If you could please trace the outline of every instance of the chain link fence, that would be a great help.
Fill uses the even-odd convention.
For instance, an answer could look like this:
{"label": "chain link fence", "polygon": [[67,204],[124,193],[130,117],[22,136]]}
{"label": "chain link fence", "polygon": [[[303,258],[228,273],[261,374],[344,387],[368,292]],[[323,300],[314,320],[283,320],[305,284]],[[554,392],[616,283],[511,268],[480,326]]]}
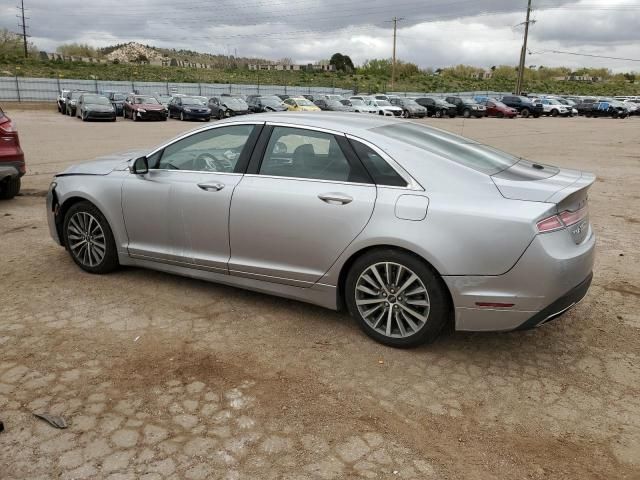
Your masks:
{"label": "chain link fence", "polygon": [[331,87],[315,87],[266,85],[190,83],[156,82],[122,81],[85,80],[77,79],[52,79],[17,77],[0,77],[0,100],[9,101],[38,101],[43,102],[56,100],[57,96],[61,90],[83,90],[94,92],[115,91],[129,93],[133,92],[141,94],[172,94],[177,93],[191,95],[208,96],[219,95],[224,93],[245,95],[256,94],[266,95],[277,94],[286,94],[292,96],[305,94],[316,95],[327,94],[352,95],[354,91]]}

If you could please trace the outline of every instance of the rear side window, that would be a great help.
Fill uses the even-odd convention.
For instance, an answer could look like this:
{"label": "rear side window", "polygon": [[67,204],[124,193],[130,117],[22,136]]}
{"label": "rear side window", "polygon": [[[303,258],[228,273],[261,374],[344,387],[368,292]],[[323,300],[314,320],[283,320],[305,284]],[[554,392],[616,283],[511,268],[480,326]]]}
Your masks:
{"label": "rear side window", "polygon": [[520,159],[507,153],[492,148],[466,138],[451,134],[447,132],[412,123],[391,124],[371,129],[371,131],[429,152],[451,161],[489,175],[493,175],[517,163]]}
{"label": "rear side window", "polygon": [[356,153],[377,185],[406,187],[407,183],[383,158],[372,149],[363,143],[350,139],[349,141],[353,147]]}

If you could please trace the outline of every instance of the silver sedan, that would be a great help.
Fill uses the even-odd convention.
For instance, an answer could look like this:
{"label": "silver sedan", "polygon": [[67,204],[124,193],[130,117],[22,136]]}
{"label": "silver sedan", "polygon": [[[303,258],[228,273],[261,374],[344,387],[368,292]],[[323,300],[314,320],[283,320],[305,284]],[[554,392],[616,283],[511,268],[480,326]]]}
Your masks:
{"label": "silver sedan", "polygon": [[596,240],[588,219],[587,192],[595,179],[591,174],[549,166],[518,158],[468,139],[414,123],[382,117],[343,113],[277,113],[226,120],[187,133],[154,149],[109,156],[68,168],[54,178],[46,198],[50,233],[81,269],[91,273],[109,273],[121,265],[139,266],[278,295],[335,309],[346,308],[368,335],[385,344],[400,348],[432,341],[446,326],[469,331],[501,331],[534,328],[560,315],[584,297],[591,282]]}

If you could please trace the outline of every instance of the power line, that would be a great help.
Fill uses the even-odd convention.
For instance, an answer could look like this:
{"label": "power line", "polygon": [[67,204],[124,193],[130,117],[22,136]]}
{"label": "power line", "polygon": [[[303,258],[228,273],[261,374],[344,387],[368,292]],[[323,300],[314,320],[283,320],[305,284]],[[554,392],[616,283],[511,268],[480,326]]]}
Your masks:
{"label": "power line", "polygon": [[569,55],[596,58],[610,59],[634,62],[640,62],[640,59],[627,58],[621,57],[606,56],[602,55],[590,54],[575,52],[564,51],[556,50],[544,50],[536,52],[529,51],[529,54],[533,55],[545,53],[552,53]]}

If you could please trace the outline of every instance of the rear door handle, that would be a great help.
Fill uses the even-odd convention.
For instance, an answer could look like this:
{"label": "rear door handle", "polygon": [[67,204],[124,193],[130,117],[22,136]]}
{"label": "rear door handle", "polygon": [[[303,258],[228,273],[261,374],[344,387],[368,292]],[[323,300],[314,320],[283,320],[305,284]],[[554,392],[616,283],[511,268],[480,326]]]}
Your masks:
{"label": "rear door handle", "polygon": [[198,187],[203,190],[212,192],[219,191],[223,189],[225,185],[222,183],[200,183],[199,182]]}
{"label": "rear door handle", "polygon": [[352,197],[342,193],[326,193],[324,194],[319,194],[318,197],[321,200],[329,204],[338,205],[344,205],[352,202],[353,198]]}

